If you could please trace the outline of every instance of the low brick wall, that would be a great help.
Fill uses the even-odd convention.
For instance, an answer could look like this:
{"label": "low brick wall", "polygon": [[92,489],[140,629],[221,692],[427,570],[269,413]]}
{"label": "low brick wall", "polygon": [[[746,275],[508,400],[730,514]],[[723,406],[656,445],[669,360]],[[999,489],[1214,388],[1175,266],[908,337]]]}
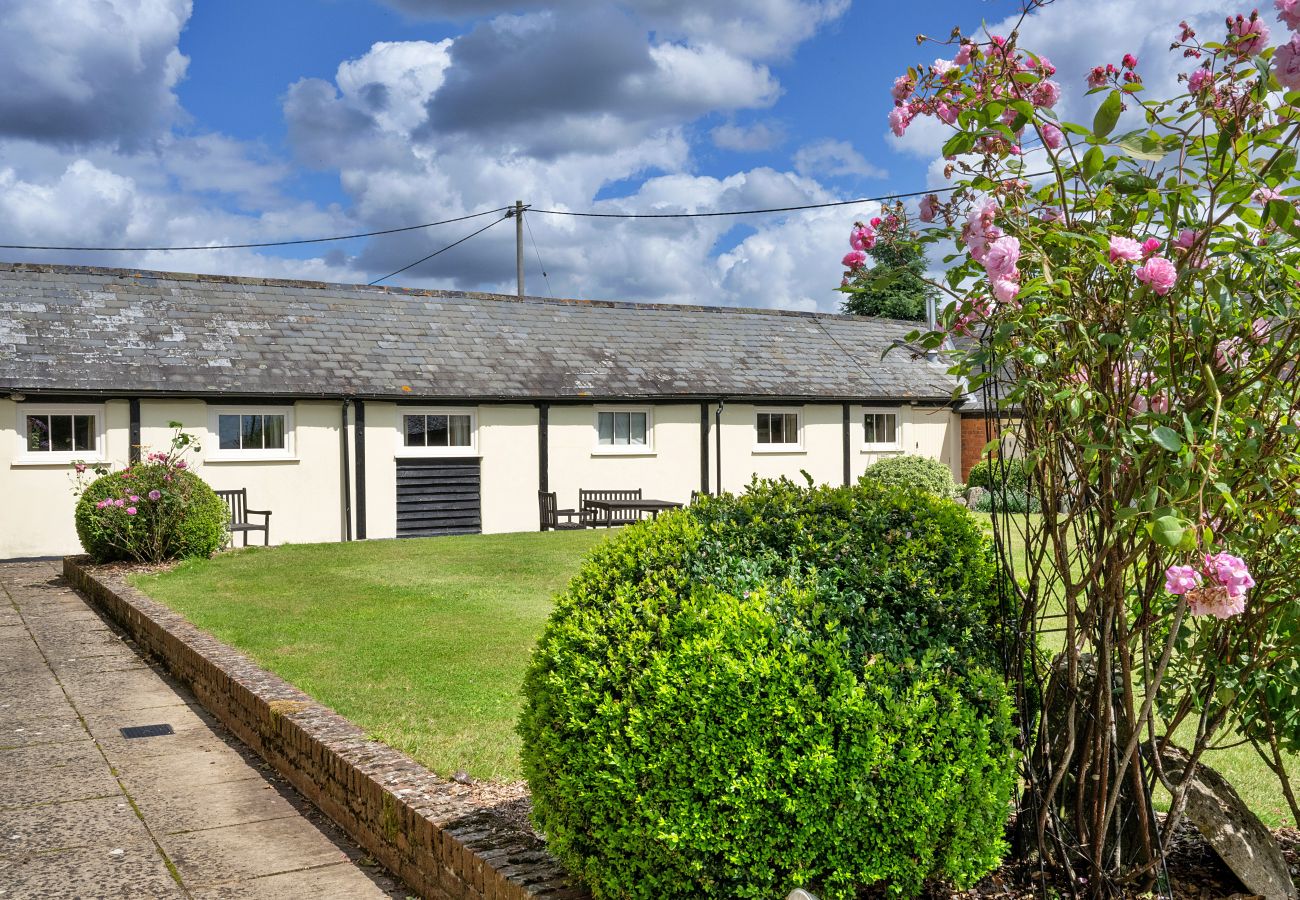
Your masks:
{"label": "low brick wall", "polygon": [[140,593],[114,574],[93,571],[85,558],[69,557],[64,560],[64,576],[195,694],[199,702],[357,842],[418,894],[431,900],[568,900],[590,896],[573,886],[539,840],[468,796],[469,788],[439,777],[392,748],[370,739],[355,725],[193,625],[182,616]]}

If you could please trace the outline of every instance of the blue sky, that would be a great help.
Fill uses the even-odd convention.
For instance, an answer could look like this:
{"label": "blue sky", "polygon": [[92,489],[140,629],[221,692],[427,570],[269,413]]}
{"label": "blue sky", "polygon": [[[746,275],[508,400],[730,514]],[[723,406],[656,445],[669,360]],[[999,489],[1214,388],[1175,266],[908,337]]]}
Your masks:
{"label": "blue sky", "polygon": [[[800,204],[915,190],[941,184],[937,132],[919,127],[902,142],[887,134],[888,86],[909,63],[931,62],[944,48],[916,47],[915,36],[1003,23],[1020,8],[1008,0],[951,0],[906,4],[843,0],[628,0],[617,3],[522,0],[9,0],[0,11],[0,243],[70,245],[179,245],[268,241],[373,230],[453,217],[522,200],[544,208],[621,211],[703,211]],[[529,292],[634,300],[831,309],[851,221],[876,211],[866,205],[785,216],[681,222],[609,222],[530,214]],[[8,258],[341,281],[371,281],[491,221],[484,219],[381,239],[270,250],[129,253],[2,251]],[[1217,18],[1222,7],[1207,0],[1058,0],[1031,17],[1023,43],[1051,52],[1068,92],[1064,106],[1080,108],[1082,71],[1128,50],[1155,56],[1182,16]],[[388,283],[420,286],[513,291],[513,228],[505,223]],[[1176,60],[1147,78],[1175,76]]]}

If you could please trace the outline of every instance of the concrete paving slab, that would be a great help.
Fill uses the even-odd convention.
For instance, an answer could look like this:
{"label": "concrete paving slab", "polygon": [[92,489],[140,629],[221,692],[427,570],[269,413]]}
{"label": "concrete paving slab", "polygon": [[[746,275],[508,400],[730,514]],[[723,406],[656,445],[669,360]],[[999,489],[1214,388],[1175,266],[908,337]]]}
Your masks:
{"label": "concrete paving slab", "polygon": [[121,795],[120,785],[103,762],[96,767],[85,769],[69,766],[53,767],[42,770],[27,769],[6,775],[6,788],[0,795],[0,810],[36,804],[54,803],[100,797]]}
{"label": "concrete paving slab", "polygon": [[[0,628],[0,746],[0,898],[193,898],[201,888],[211,898],[345,897],[356,898],[406,897],[399,883],[381,869],[353,865],[363,854],[203,710],[189,693],[147,663],[58,576],[56,563],[0,564],[0,611],[16,624]],[[172,735],[131,740],[120,734],[121,727],[166,722],[175,728]]]}
{"label": "concrete paving slab", "polygon": [[366,876],[350,863],[342,863],[319,868],[268,876],[252,880],[193,890],[193,900],[298,900],[309,897],[319,900],[349,900],[363,894],[369,887]]}
{"label": "concrete paving slab", "polygon": [[165,898],[184,898],[186,894],[170,873],[162,857],[154,847],[125,846],[108,849],[98,848],[34,854],[15,858],[0,858],[0,883],[4,900],[30,900],[52,898],[76,898],[82,900],[161,900]]}
{"label": "concrete paving slab", "polygon": [[298,809],[264,778],[258,776],[213,784],[183,786],[174,782],[161,789],[154,787],[143,787],[132,791],[132,799],[157,834],[176,834],[184,832],[246,824],[298,815]]}
{"label": "concrete paving slab", "polygon": [[42,805],[0,811],[0,856],[14,856],[31,853],[80,848],[99,848],[110,849],[129,846],[153,849],[153,838],[124,796],[120,792],[109,797],[64,803]]}
{"label": "concrete paving slab", "polygon": [[5,772],[7,777],[16,777],[27,769],[43,769],[55,767],[71,766],[84,771],[103,765],[103,756],[94,741],[83,732],[80,737],[56,743],[31,744],[13,748],[0,749],[0,772]]}
{"label": "concrete paving slab", "polygon": [[318,831],[301,829],[301,820],[295,818],[266,821],[166,836],[165,844],[170,857],[186,886],[197,887],[294,871],[349,861],[342,849]]}

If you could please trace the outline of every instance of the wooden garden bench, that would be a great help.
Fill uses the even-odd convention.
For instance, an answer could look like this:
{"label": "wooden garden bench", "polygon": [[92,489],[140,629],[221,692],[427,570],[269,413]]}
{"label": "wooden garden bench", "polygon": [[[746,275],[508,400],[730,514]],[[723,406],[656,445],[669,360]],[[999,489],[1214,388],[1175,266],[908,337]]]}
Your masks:
{"label": "wooden garden bench", "polygon": [[[230,511],[230,518],[228,529],[232,535],[232,543],[234,533],[243,532],[243,546],[249,546],[248,534],[252,531],[260,531],[264,533],[264,545],[269,547],[269,518],[272,512],[268,510],[256,510],[247,508],[247,488],[232,490],[217,490],[217,495],[223,499]],[[264,517],[262,523],[253,523],[248,520],[249,515],[259,515]]]}
{"label": "wooden garden bench", "polygon": [[588,501],[616,502],[626,500],[642,500],[642,489],[628,490],[579,490],[579,508],[582,520],[590,526],[603,526],[608,527],[632,524],[643,519],[643,512],[635,509],[608,509],[600,510],[589,507]]}
{"label": "wooden garden bench", "polygon": [[540,512],[540,530],[576,530],[588,527],[584,521],[573,521],[574,517],[579,515],[578,511],[573,509],[561,509],[557,508],[556,492],[538,492]]}

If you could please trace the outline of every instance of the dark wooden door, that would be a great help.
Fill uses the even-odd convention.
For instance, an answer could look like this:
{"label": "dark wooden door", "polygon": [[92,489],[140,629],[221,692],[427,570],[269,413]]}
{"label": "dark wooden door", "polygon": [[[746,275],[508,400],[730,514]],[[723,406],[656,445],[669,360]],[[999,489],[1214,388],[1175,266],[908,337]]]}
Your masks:
{"label": "dark wooden door", "polygon": [[480,463],[477,458],[413,458],[397,460],[397,537],[408,537],[481,533]]}

